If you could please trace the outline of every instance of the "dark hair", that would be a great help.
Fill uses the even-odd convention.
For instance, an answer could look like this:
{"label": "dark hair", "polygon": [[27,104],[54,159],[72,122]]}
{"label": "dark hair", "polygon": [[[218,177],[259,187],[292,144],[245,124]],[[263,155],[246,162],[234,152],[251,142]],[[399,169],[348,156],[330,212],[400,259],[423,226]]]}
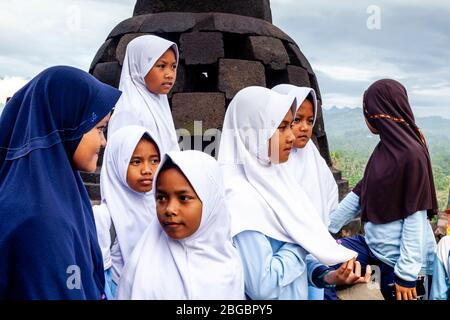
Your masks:
{"label": "dark hair", "polygon": [[164,163],[160,169],[159,173],[161,173],[170,169],[176,169],[182,172],[178,165],[176,165],[170,157],[164,162]]}
{"label": "dark hair", "polygon": [[158,154],[158,155],[161,159],[161,154],[158,146],[154,139],[146,132],[145,132],[141,138],[140,141],[143,140],[147,141],[151,143],[156,147]]}

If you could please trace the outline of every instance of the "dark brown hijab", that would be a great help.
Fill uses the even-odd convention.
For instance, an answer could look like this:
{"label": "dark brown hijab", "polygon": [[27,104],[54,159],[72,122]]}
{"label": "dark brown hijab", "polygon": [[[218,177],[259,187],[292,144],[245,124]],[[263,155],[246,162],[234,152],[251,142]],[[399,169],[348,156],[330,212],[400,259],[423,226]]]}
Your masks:
{"label": "dark brown hijab", "polygon": [[363,105],[364,115],[369,124],[379,132],[380,141],[374,150],[367,164],[363,178],[353,190],[360,198],[362,220],[378,224],[386,223],[405,218],[418,211],[427,210],[429,218],[437,212],[437,203],[430,158],[423,136],[415,123],[414,116],[409,104],[406,90],[399,82],[388,79],[383,79],[375,82],[365,91]]}

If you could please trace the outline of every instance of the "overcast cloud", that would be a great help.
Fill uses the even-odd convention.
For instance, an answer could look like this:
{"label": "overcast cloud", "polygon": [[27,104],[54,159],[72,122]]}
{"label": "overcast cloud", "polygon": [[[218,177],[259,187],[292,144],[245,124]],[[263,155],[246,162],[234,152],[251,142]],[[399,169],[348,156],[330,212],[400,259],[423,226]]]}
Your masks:
{"label": "overcast cloud", "polygon": [[[273,22],[295,40],[310,61],[318,77],[325,107],[337,106],[360,107],[362,93],[373,81],[386,77],[397,79],[407,87],[412,105],[419,115],[436,114],[450,118],[450,12],[450,1],[390,0],[380,1],[320,0],[271,0]],[[0,102],[43,69],[52,65],[65,64],[87,70],[96,52],[114,26],[124,19],[131,17],[135,0],[102,1],[98,0],[1,0],[0,8]]]}

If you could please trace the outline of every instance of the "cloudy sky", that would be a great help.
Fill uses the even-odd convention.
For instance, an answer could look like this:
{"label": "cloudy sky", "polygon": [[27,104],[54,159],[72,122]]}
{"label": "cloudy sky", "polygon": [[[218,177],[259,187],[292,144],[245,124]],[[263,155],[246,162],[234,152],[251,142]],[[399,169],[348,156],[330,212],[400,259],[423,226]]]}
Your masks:
{"label": "cloudy sky", "polygon": [[[450,19],[450,2],[445,0],[386,0],[382,1],[368,0],[271,0],[271,6],[274,23],[293,38],[310,61],[318,77],[325,107],[337,106],[360,107],[362,92],[375,80],[387,77],[399,80],[407,87],[412,105],[418,115],[440,115],[450,119]],[[0,0],[0,102],[4,102],[6,98],[44,68],[59,64],[71,65],[87,70],[96,52],[114,26],[132,15],[135,0]]]}

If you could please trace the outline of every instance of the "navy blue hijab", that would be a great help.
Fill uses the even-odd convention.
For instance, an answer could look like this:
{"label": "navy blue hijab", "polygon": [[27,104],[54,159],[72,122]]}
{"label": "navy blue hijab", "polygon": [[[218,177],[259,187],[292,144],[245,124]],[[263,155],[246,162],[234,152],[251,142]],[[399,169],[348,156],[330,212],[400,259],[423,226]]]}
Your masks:
{"label": "navy blue hijab", "polygon": [[120,91],[97,80],[85,72],[71,67],[59,66],[44,70],[16,93],[6,105],[0,119],[0,299],[101,299],[103,295],[104,277],[101,252],[98,244],[93,214],[88,195],[78,172],[72,165],[72,156],[82,137],[109,113],[120,97]]}

